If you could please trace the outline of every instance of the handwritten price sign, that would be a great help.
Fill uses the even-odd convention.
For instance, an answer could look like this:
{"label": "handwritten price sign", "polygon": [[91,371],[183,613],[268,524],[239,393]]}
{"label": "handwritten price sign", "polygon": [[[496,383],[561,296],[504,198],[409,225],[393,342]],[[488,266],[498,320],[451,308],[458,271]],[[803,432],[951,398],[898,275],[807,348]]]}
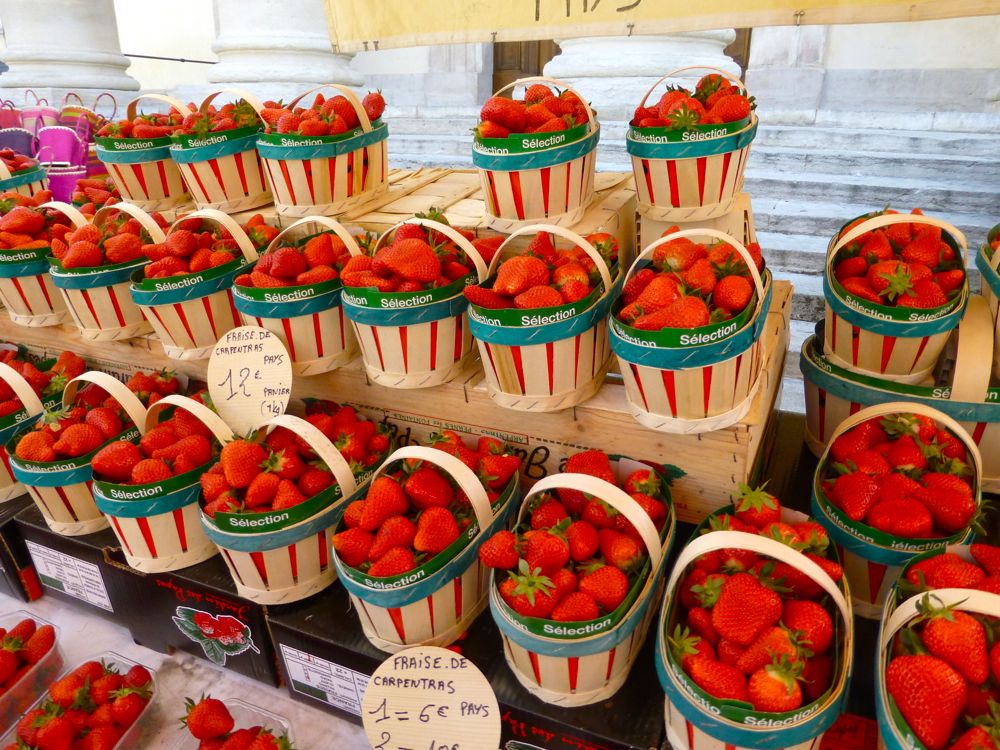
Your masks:
{"label": "handwritten price sign", "polygon": [[371,677],[362,701],[362,715],[365,731],[374,750],[493,750],[499,747],[501,728],[497,699],[484,675],[466,658],[446,649],[434,647],[414,647],[394,655],[381,664]]}
{"label": "handwritten price sign", "polygon": [[291,395],[292,371],[290,358],[281,340],[264,328],[244,326],[229,331],[217,342],[208,366],[208,383],[211,396],[219,414],[237,434],[247,434],[267,420],[284,413]]}

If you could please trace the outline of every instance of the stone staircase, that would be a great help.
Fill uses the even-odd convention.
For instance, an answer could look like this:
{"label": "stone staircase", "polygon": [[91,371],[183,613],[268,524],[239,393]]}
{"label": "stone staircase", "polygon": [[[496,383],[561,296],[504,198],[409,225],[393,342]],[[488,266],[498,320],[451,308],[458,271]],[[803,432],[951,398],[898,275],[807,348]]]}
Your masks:
{"label": "stone staircase", "polygon": [[[798,350],[823,312],[821,275],[829,237],[850,218],[887,205],[906,210],[916,206],[952,223],[965,233],[972,253],[979,247],[991,227],[1000,222],[1000,135],[906,130],[869,130],[812,126],[762,125],[754,142],[746,174],[745,189],[751,194],[759,243],[776,278],[787,278],[795,284],[792,338],[786,368],[785,408],[803,410]],[[475,110],[457,110],[438,116],[403,117],[391,119],[390,160],[394,166],[437,165],[470,168],[470,130],[477,122]],[[625,145],[625,123],[604,124],[597,167],[602,170],[630,171]],[[971,273],[973,288],[978,289],[978,274]]]}

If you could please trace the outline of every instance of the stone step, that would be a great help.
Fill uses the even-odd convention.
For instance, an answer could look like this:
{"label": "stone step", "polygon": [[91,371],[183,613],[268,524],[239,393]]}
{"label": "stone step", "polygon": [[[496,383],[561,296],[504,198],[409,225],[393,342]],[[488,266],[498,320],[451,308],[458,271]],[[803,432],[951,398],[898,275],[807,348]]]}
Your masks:
{"label": "stone step", "polygon": [[993,159],[1000,158],[1000,138],[994,133],[980,133],[929,131],[903,131],[810,126],[796,126],[762,125],[758,130],[755,145],[837,151],[849,153],[861,148],[866,151],[890,152],[914,154],[952,154],[961,156]]}
{"label": "stone step", "polygon": [[774,200],[820,201],[838,204],[854,204],[867,205],[869,210],[890,205],[905,210],[918,206],[928,213],[958,212],[974,214],[996,212],[1000,205],[1000,180],[964,181],[945,178],[934,180],[923,178],[904,178],[867,174],[857,176],[773,171],[748,168],[745,177],[745,190],[752,195],[762,195]]}

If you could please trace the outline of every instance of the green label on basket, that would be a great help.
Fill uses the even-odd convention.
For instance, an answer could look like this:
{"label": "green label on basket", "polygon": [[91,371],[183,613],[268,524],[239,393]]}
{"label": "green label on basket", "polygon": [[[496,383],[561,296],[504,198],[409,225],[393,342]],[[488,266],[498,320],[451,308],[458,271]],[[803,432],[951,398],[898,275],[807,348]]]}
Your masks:
{"label": "green label on basket", "polygon": [[262,126],[247,127],[209,133],[205,135],[199,135],[175,134],[171,136],[175,148],[187,149],[214,146],[260,133]]}
{"label": "green label on basket", "polygon": [[95,137],[94,142],[105,150],[113,152],[130,152],[146,150],[156,148],[169,147],[174,140],[170,136],[155,138],[121,138]]}
{"label": "green label on basket", "polygon": [[590,123],[584,123],[565,130],[541,133],[511,135],[506,138],[475,138],[474,147],[479,152],[499,155],[534,152],[565,145],[580,140],[586,136]]}
{"label": "green label on basket", "polygon": [[[346,132],[334,135],[320,136],[305,136],[293,133],[260,133],[257,140],[263,144],[287,147],[312,146],[324,145],[330,143],[335,143],[359,136],[365,133],[363,128],[359,126]],[[377,130],[382,124],[381,119],[370,122],[373,130]]]}
{"label": "green label on basket", "polygon": [[140,485],[127,485],[103,481],[95,482],[102,494],[109,499],[121,501],[142,501],[164,496],[197,483],[200,477],[208,467],[207,464],[197,468],[163,481]]}
{"label": "green label on basket", "polygon": [[893,306],[878,304],[856,296],[844,289],[836,278],[829,278],[832,287],[845,304],[861,312],[882,320],[900,322],[908,322],[917,323],[935,320],[951,313],[962,300],[962,295],[958,294],[946,304],[940,307],[923,309],[904,306]]}
{"label": "green label on basket", "polygon": [[204,281],[210,281],[230,273],[247,263],[243,257],[238,257],[233,261],[201,272],[161,279],[139,278],[133,277],[133,284],[136,288],[147,291],[159,292],[183,290],[196,285]]}
{"label": "green label on basket", "polygon": [[752,317],[756,308],[757,297],[755,293],[747,306],[740,314],[728,320],[692,329],[665,328],[655,331],[637,329],[618,320],[617,315],[620,310],[614,310],[610,323],[621,338],[637,346],[681,349],[717,343],[733,335],[744,328]]}
{"label": "green label on basket", "polygon": [[455,281],[448,285],[417,292],[397,293],[383,293],[372,287],[345,287],[342,296],[343,301],[355,306],[386,310],[400,310],[419,307],[432,303],[450,299],[461,293],[465,286],[476,281],[475,275],[470,275]]}
{"label": "green label on basket", "polygon": [[259,302],[278,303],[295,302],[313,298],[341,289],[341,283],[339,279],[330,281],[308,285],[279,288],[265,288],[238,286],[232,287],[234,296]]}
{"label": "green label on basket", "polygon": [[51,248],[47,246],[46,247],[25,249],[20,250],[16,248],[12,249],[0,249],[0,265],[20,265],[44,261],[48,264],[48,259],[51,254]]}
{"label": "green label on basket", "polygon": [[703,141],[726,136],[743,130],[750,122],[751,116],[744,119],[732,122],[704,125],[696,125],[689,129],[682,130],[669,127],[644,127],[630,126],[628,134],[628,138],[636,142],[652,144]]}
{"label": "green label on basket", "polygon": [[[603,293],[603,284],[584,298],[576,302],[559,306],[534,309],[488,309],[473,304],[469,304],[468,313],[470,317],[486,325],[510,327],[537,327],[568,320],[591,308]],[[486,288],[492,288],[495,277],[482,284]]]}
{"label": "green label on basket", "polygon": [[84,467],[88,467],[94,455],[106,445],[110,443],[120,441],[137,442],[140,437],[138,429],[134,427],[129,427],[118,435],[111,438],[92,451],[81,456],[56,460],[51,462],[39,462],[23,460],[16,457],[16,447],[21,438],[29,432],[31,428],[18,433],[11,439],[5,447],[11,464],[24,472],[43,474],[66,472]]}

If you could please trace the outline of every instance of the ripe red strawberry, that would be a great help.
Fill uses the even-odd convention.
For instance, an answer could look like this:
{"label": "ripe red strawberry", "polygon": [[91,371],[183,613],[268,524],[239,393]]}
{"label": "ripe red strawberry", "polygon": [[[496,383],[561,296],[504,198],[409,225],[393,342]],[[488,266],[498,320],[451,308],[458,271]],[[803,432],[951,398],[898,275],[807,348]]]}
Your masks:
{"label": "ripe red strawberry", "polygon": [[244,505],[249,509],[264,508],[272,503],[281,481],[280,477],[270,472],[263,472],[254,477],[246,489],[243,497]]}
{"label": "ripe red strawberry", "polygon": [[469,285],[464,288],[463,293],[469,301],[471,303],[487,309],[505,309],[513,307],[513,301],[508,297],[499,294],[492,289],[475,285]]}
{"label": "ripe red strawberry", "polygon": [[403,486],[406,495],[415,508],[423,510],[433,507],[447,508],[452,502],[454,498],[454,489],[446,477],[436,468],[430,465],[424,465],[415,470],[406,480]]}
{"label": "ripe red strawberry", "polygon": [[374,537],[370,532],[357,528],[349,528],[333,536],[332,541],[333,548],[343,563],[351,567],[358,567],[368,559],[370,550],[374,541]]}
{"label": "ripe red strawberry", "polygon": [[768,524],[780,521],[781,515],[781,505],[777,498],[767,492],[763,486],[751,489],[747,484],[739,484],[740,496],[735,500],[734,509],[736,518],[758,528],[762,528]]}
{"label": "ripe red strawberry", "polygon": [[874,290],[865,278],[855,277],[843,279],[842,285],[845,291],[849,294],[864,300],[875,303],[880,303],[883,301]]}
{"label": "ripe red strawberry", "polygon": [[859,472],[852,472],[841,476],[837,478],[828,494],[831,501],[848,515],[853,521],[860,521],[865,518],[874,503],[878,489],[878,485],[875,479],[869,475]]}
{"label": "ripe red strawberry", "polygon": [[523,309],[535,309],[560,306],[565,303],[563,297],[558,290],[546,285],[534,286],[514,297],[514,304],[516,308]]}
{"label": "ripe red strawberry", "polygon": [[913,491],[913,497],[927,507],[934,519],[935,526],[942,531],[949,534],[957,532],[967,527],[976,512],[976,504],[970,486],[959,477],[951,474],[928,472],[921,478],[927,488]]}
{"label": "ripe red strawberry", "polygon": [[549,271],[544,262],[533,255],[523,255],[509,258],[500,265],[493,287],[494,292],[512,297],[518,295],[535,286],[543,286],[549,283]]}
{"label": "ripe red strawberry", "polygon": [[41,750],[69,750],[73,743],[76,733],[74,726],[65,716],[50,714],[40,720],[41,724],[35,736],[34,746]]}
{"label": "ripe red strawberry", "polygon": [[373,577],[387,577],[399,575],[414,569],[416,565],[413,553],[408,549],[401,547],[395,547],[386,552],[382,557],[369,568],[369,574]]}
{"label": "ripe red strawberry", "polygon": [[506,454],[488,454],[479,459],[477,469],[480,478],[490,490],[502,490],[510,482],[520,467],[520,460],[516,455]]}
{"label": "ripe red strawberry", "polygon": [[886,689],[910,728],[928,750],[944,750],[952,734],[955,722],[959,717],[964,706],[966,694],[965,683],[961,675],[940,658],[927,655],[902,655],[895,658],[889,663],[885,677]]}
{"label": "ripe red strawberry", "polygon": [[798,661],[799,651],[797,642],[788,628],[774,626],[765,629],[739,657],[734,665],[745,674],[749,676],[771,663],[773,658],[784,656],[790,661]]}
{"label": "ripe red strawberry", "polygon": [[781,623],[790,630],[798,633],[798,639],[801,645],[808,649],[814,655],[824,654],[829,648],[833,637],[833,625],[831,617],[824,607],[813,601],[791,599],[784,602],[781,619]]}
{"label": "ripe red strawberry", "polygon": [[546,573],[550,573],[562,567],[568,562],[570,554],[567,542],[560,537],[543,530],[537,530],[526,541],[524,557],[530,569],[539,569]]}
{"label": "ripe red strawberry", "polygon": [[801,675],[802,664],[798,663],[792,664],[783,658],[757,670],[750,678],[748,688],[750,702],[756,711],[771,712],[784,712],[793,711],[802,705],[802,690],[797,678]]}
{"label": "ripe red strawberry", "polygon": [[105,446],[95,454],[92,460],[93,471],[101,478],[113,482],[122,483],[127,482],[131,478],[132,468],[143,459],[138,447],[133,443],[126,441],[116,441]]}
{"label": "ripe red strawberry", "polygon": [[374,121],[379,119],[384,111],[386,104],[385,100],[380,90],[373,92],[368,92],[362,100],[363,107],[370,121]]}
{"label": "ripe red strawberry", "polygon": [[714,305],[735,315],[743,311],[750,302],[753,295],[753,287],[748,279],[742,276],[731,275],[721,278],[714,288],[712,299]]}
{"label": "ripe red strawberry", "polygon": [[972,685],[981,685],[989,676],[986,633],[982,624],[974,617],[953,607],[935,606],[932,602],[931,595],[925,595],[917,606],[926,623],[920,635],[924,645],[931,654],[943,660],[956,670]]}
{"label": "ripe red strawberry", "polygon": [[627,572],[637,567],[644,552],[639,542],[627,535],[611,529],[599,529],[599,549],[606,563]]}
{"label": "ripe red strawberry", "polygon": [[220,461],[227,482],[234,488],[241,489],[249,486],[254,477],[260,473],[262,464],[266,461],[269,453],[258,443],[243,439],[237,439],[226,444],[221,450]]}
{"label": "ripe red strawberry", "polygon": [[532,529],[549,529],[568,517],[565,507],[557,500],[549,498],[545,500],[538,505],[531,514],[530,525]]}
{"label": "ripe red strawberry", "polygon": [[882,502],[888,500],[906,497],[922,487],[917,481],[903,474],[894,472],[890,472],[881,476],[877,477],[876,481],[878,485],[878,492],[876,496],[876,502]]}
{"label": "ripe red strawberry", "polygon": [[737,669],[720,661],[702,658],[689,661],[688,673],[693,682],[708,694],[720,700],[731,700],[749,702],[748,684],[745,675]]}
{"label": "ripe red strawberry", "polygon": [[1000,547],[988,544],[974,542],[970,547],[970,552],[977,563],[985,570],[988,575],[1000,575]]}
{"label": "ripe red strawberry", "polygon": [[432,507],[424,511],[418,519],[417,532],[413,542],[414,549],[433,555],[440,553],[452,544],[459,536],[460,531],[456,520],[449,509],[437,507]]}
{"label": "ripe red strawberry", "polygon": [[479,559],[486,567],[507,570],[515,568],[518,563],[517,538],[511,531],[501,530],[485,541],[479,548]]}
{"label": "ripe red strawberry", "polygon": [[944,293],[946,295],[962,287],[966,280],[965,271],[959,268],[942,271],[934,274],[934,279]]}
{"label": "ripe red strawberry", "polygon": [[288,479],[280,479],[277,490],[275,494],[272,506],[273,510],[277,511],[289,508],[304,502],[306,498],[299,490],[295,483]]}
{"label": "ripe red strawberry", "polygon": [[522,560],[517,574],[511,573],[500,585],[499,589],[501,597],[516,612],[526,617],[547,618],[555,607],[556,601],[552,594],[552,583],[550,578],[542,574],[540,569],[531,569],[526,562]]}
{"label": "ripe red strawberry", "polygon": [[173,473],[170,468],[163,460],[150,458],[141,460],[133,466],[130,478],[131,484],[141,485],[164,481],[172,477]]}
{"label": "ripe red strawberry", "polygon": [[966,561],[954,553],[944,553],[915,563],[907,569],[905,576],[909,583],[920,590],[939,588],[972,588],[979,584],[985,577],[983,570],[976,565]]}
{"label": "ripe red strawberry", "polygon": [[423,283],[429,283],[434,281],[441,275],[441,261],[427,242],[419,239],[398,240],[387,249],[384,262],[390,271],[399,275],[406,279]]}
{"label": "ripe red strawberry", "polygon": [[707,325],[710,321],[710,313],[707,305],[699,296],[684,296],[679,299],[663,310],[662,327],[672,328],[691,329]]}
{"label": "ripe red strawberry", "polygon": [[406,516],[394,516],[385,520],[378,529],[368,551],[368,559],[374,563],[393,547],[401,547],[408,548],[412,546],[417,532],[417,527]]}
{"label": "ripe red strawberry", "polygon": [[[653,255],[653,264],[665,271],[680,272],[687,271],[698,259],[707,258],[707,250],[701,245],[692,241],[688,237],[674,239],[656,248]],[[667,234],[672,230],[668,229]]]}
{"label": "ripe red strawberry", "polygon": [[19,653],[19,657],[28,665],[35,664],[39,662],[51,649],[55,641],[55,632],[53,626],[45,624],[37,628],[33,634],[23,641],[23,645]]}
{"label": "ripe red strawberry", "polygon": [[629,586],[627,576],[615,566],[603,565],[590,572],[586,572],[579,580],[579,590],[592,596],[606,613],[613,612],[622,602],[627,594]]}
{"label": "ripe red strawberry", "polygon": [[711,114],[718,118],[722,122],[736,122],[744,119],[750,116],[751,110],[751,103],[745,95],[735,93],[722,96],[716,100],[711,110]]}
{"label": "ripe red strawberry", "polygon": [[78,457],[94,451],[104,443],[106,438],[97,428],[87,424],[73,424],[60,431],[59,437],[52,447],[57,454],[72,457]]}
{"label": "ripe red strawberry", "polygon": [[857,277],[865,277],[867,273],[868,265],[866,257],[862,255],[845,258],[836,263],[834,271],[835,278],[842,283],[848,278]]}
{"label": "ripe red strawberry", "polygon": [[15,450],[15,454],[20,460],[36,462],[50,462],[55,460],[56,456],[53,446],[56,442],[55,437],[49,432],[33,431],[24,435],[18,443]]}
{"label": "ripe red strawberry", "polygon": [[911,292],[902,294],[896,300],[897,305],[901,307],[909,307],[923,309],[930,309],[940,307],[949,303],[946,294],[935,281],[928,279],[914,281]]}
{"label": "ripe red strawberry", "polygon": [[910,498],[898,497],[876,503],[868,512],[866,519],[868,525],[894,536],[905,538],[928,538],[932,536],[934,524],[931,514],[922,503]]}
{"label": "ripe red strawberry", "polygon": [[372,482],[365,500],[360,520],[359,527],[368,531],[374,531],[388,518],[398,515],[403,515],[409,510],[409,503],[400,484],[393,479],[385,476],[380,476]]}
{"label": "ripe red strawberry", "polygon": [[719,635],[740,645],[749,645],[764,629],[777,623],[781,617],[782,601],[778,594],[762,585],[758,580],[751,575],[742,572],[732,575],[723,585],[718,600],[712,610],[712,623]]}
{"label": "ripe red strawberry", "polygon": [[224,702],[206,695],[197,704],[189,698],[185,700],[186,714],[182,720],[187,726],[188,730],[195,739],[206,740],[228,735],[233,729],[235,722]]}

